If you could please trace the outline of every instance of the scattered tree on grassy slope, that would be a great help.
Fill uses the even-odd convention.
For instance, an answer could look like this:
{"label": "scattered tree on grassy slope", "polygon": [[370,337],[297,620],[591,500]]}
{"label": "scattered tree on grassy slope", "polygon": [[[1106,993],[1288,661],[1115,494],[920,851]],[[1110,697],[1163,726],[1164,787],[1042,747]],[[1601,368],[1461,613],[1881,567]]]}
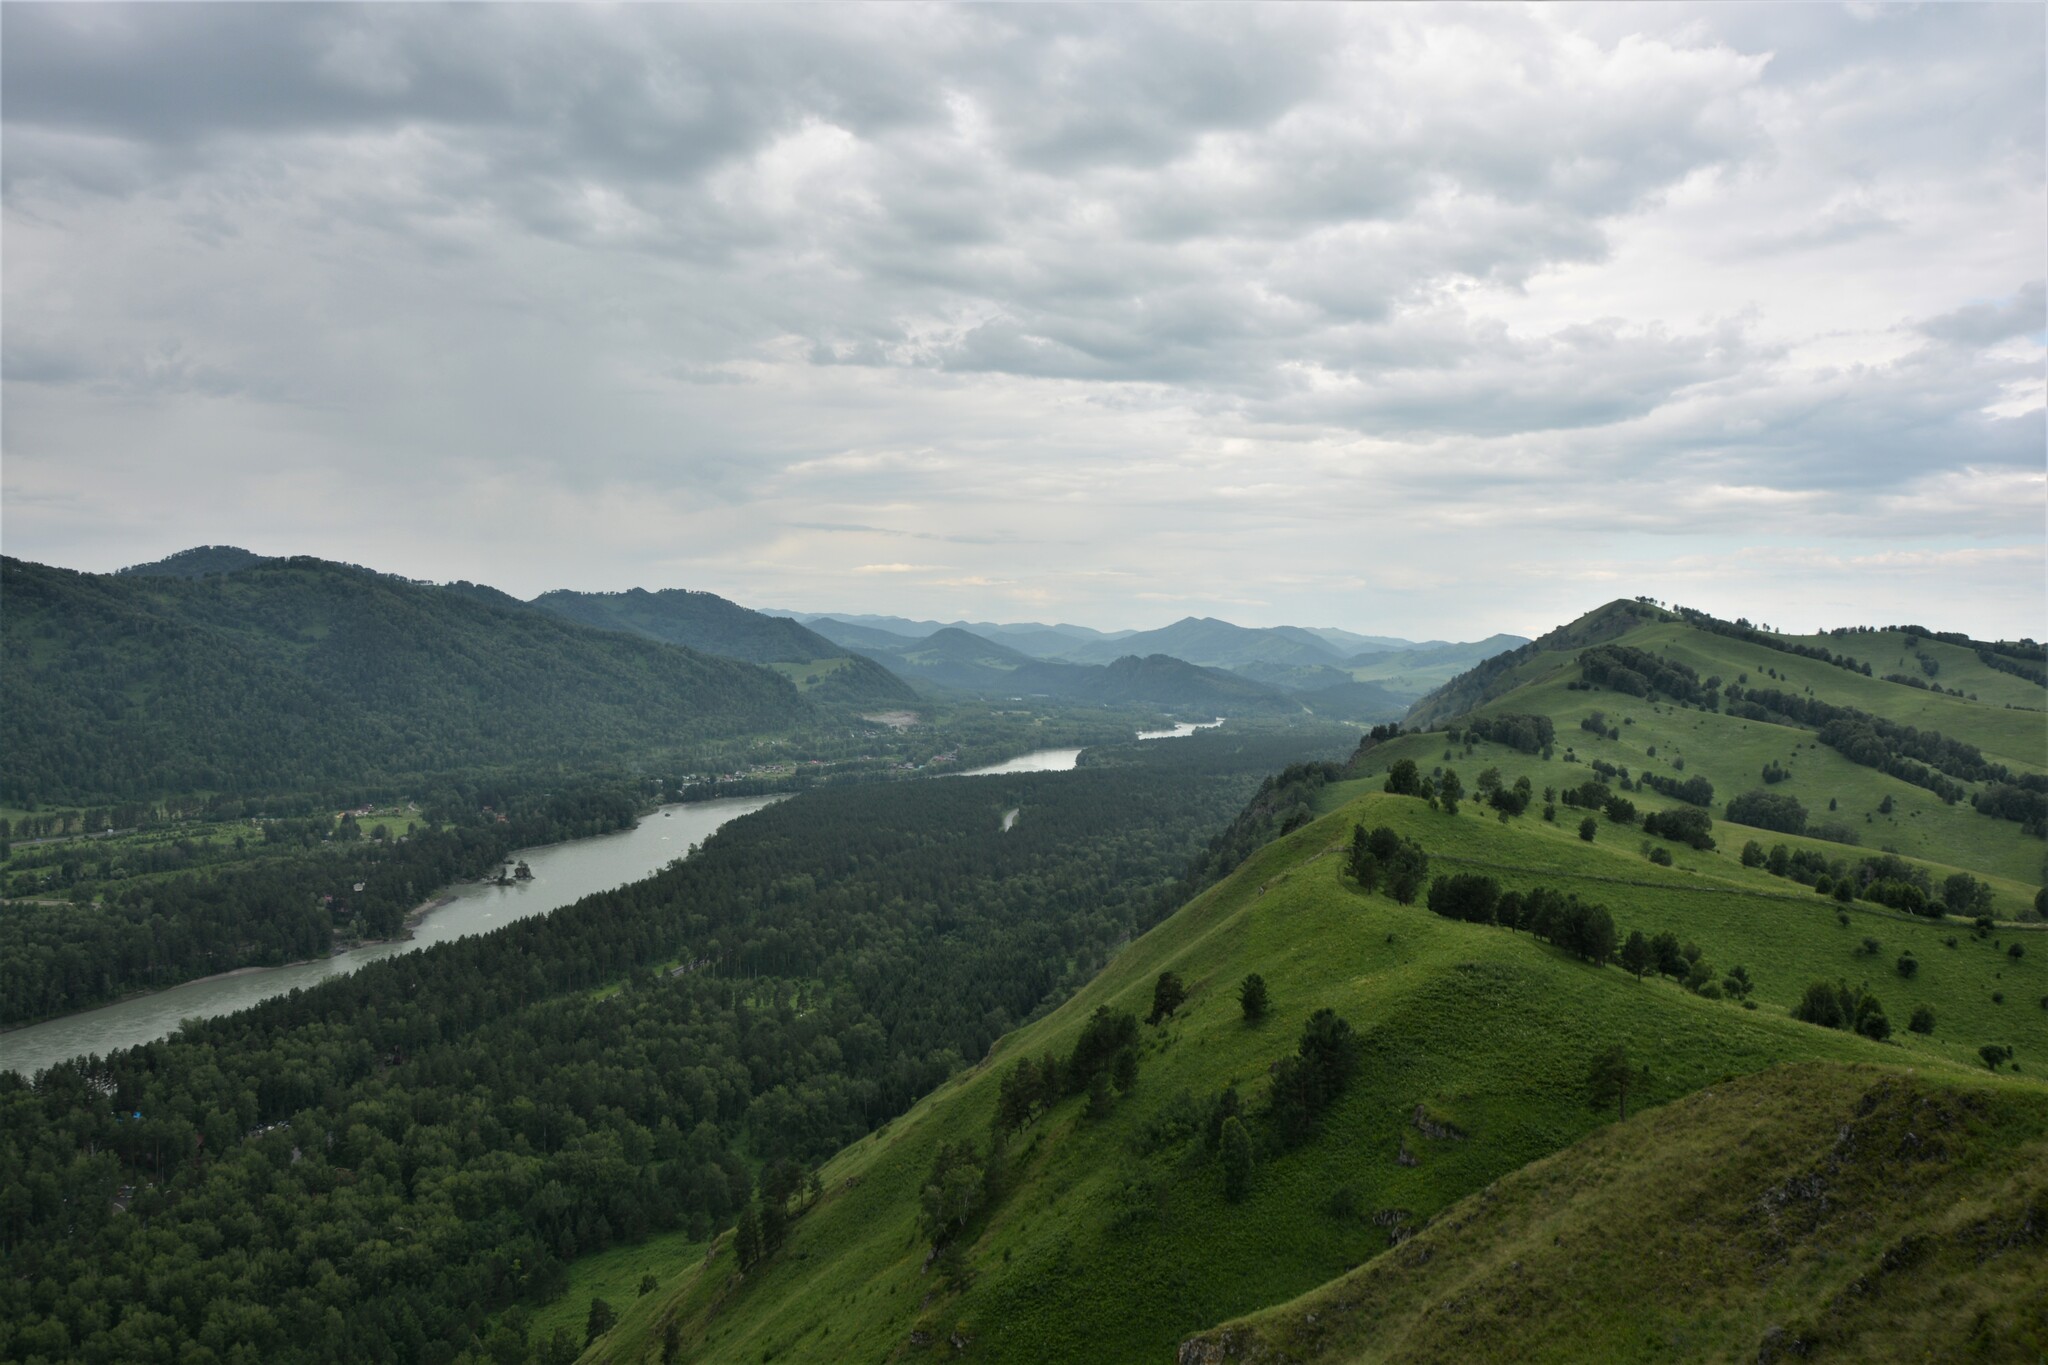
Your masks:
{"label": "scattered tree on grassy slope", "polygon": [[1386,826],[1378,826],[1368,833],[1362,825],[1355,825],[1352,839],[1349,871],[1367,893],[1385,888],[1388,895],[1403,904],[1411,904],[1427,880],[1429,860],[1421,845],[1402,837]]}
{"label": "scattered tree on grassy slope", "polygon": [[1283,1145],[1296,1146],[1312,1135],[1320,1119],[1354,1075],[1360,1059],[1360,1043],[1350,1024],[1326,1007],[1316,1011],[1304,1025],[1296,1055],[1282,1059],[1274,1069],[1268,1110]]}
{"label": "scattered tree on grassy slope", "polygon": [[1618,1104],[1618,1117],[1626,1120],[1628,1097],[1638,1084],[1638,1074],[1631,1068],[1626,1048],[1617,1044],[1601,1051],[1592,1060],[1587,1076],[1588,1099],[1592,1107],[1603,1110],[1608,1104]]}
{"label": "scattered tree on grassy slope", "polygon": [[1249,1023],[1256,1023],[1263,1019],[1269,1010],[1268,988],[1262,976],[1256,972],[1245,977],[1239,988],[1239,997],[1244,1019]]}
{"label": "scattered tree on grassy slope", "polygon": [[1186,993],[1183,983],[1177,974],[1171,971],[1164,971],[1157,976],[1151,1011],[1146,1022],[1151,1025],[1156,1025],[1172,1015],[1186,999]]}

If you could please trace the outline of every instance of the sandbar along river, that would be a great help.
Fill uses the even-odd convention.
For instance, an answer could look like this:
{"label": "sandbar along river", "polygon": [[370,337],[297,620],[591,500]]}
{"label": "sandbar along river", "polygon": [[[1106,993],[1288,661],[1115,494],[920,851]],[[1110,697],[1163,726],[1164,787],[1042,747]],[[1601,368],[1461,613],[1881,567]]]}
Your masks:
{"label": "sandbar along river", "polygon": [[[208,1018],[246,1008],[268,998],[355,971],[366,963],[497,928],[522,918],[552,911],[594,893],[647,878],[731,820],[783,798],[778,794],[667,805],[625,831],[515,852],[506,861],[527,861],[533,880],[505,885],[465,882],[443,890],[406,940],[371,944],[319,959],[275,968],[249,967],[0,1034],[0,1068],[30,1075],[68,1058],[89,1053],[103,1054],[168,1036],[186,1018]],[[1071,770],[1077,765],[1080,748],[1038,750],[957,776]],[[1139,739],[1182,737],[1220,721],[1139,733]]]}

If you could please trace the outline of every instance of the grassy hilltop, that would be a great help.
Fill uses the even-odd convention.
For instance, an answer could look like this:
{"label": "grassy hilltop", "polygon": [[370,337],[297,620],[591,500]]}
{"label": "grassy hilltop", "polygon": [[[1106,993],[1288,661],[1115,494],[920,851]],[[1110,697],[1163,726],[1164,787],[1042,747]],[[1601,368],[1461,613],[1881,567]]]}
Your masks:
{"label": "grassy hilltop", "polygon": [[[1083,1361],[1583,1357],[1770,1355],[2034,1357],[2048,1338],[2048,1193],[2040,1176],[2048,1125],[2048,942],[2033,912],[2042,845],[2025,827],[1956,801],[1849,759],[1807,728],[1583,684],[1580,650],[1617,643],[1737,684],[1806,694],[1964,740],[2012,775],[2041,772],[2043,713],[2009,709],[2019,681],[1958,647],[1933,676],[1979,701],[1883,681],[1627,605],[1617,620],[1586,619],[1460,681],[1478,717],[1545,715],[1555,728],[1549,754],[1473,735],[1470,709],[1437,717],[1438,731],[1367,744],[1340,781],[1302,784],[1293,828],[1129,947],[1062,1008],[1002,1038],[987,1058],[822,1167],[816,1200],[799,1200],[783,1246],[742,1271],[734,1234],[649,1265],[661,1288],[634,1301],[586,1359],[823,1360]],[[1708,990],[1589,962],[1524,932],[1450,918],[1360,887],[1348,864],[1354,827],[1386,827],[1427,851],[1432,877],[1484,873],[1510,892],[1545,888],[1606,907],[1619,938],[1671,931],[1708,970]],[[1005,1080],[1022,1058],[1069,1058],[1099,1008],[1147,1017],[1162,972],[1185,983],[1185,1004],[1137,1033],[1135,1075],[1095,1096],[1067,1094],[998,1143],[991,1129]],[[1633,786],[1634,824],[1555,804],[1546,820],[1542,793],[1592,779],[1594,761],[1713,783],[1711,849],[1644,834],[1641,817],[1688,803]],[[1290,1141],[1265,1108],[1274,1070],[1324,1008],[1355,1029],[1359,1065],[1305,1141]],[[1857,894],[1846,902],[1740,856],[1748,841],[1810,852],[1848,881],[1891,846],[1888,875],[1934,887],[1965,871],[1986,889],[1967,917],[1908,913]],[[1793,1017],[1812,982],[1840,980],[1876,996],[1892,1026],[1884,1042]],[[1725,803],[1762,783],[1767,762],[1790,770],[1768,790],[1795,796],[1834,840],[1729,824]],[[945,1149],[972,1150],[967,1213],[935,1242],[923,1204]],[[1254,1158],[1242,1201],[1227,1199],[1216,1106],[1234,1087]],[[1401,759],[1464,776],[1462,809],[1381,790]],[[1592,1061],[1618,1047],[1629,1065],[1631,1118],[1591,1101]],[[1487,768],[1534,799],[1507,815],[1468,795]],[[1248,1022],[1237,989],[1254,972],[1268,985],[1271,1012]],[[1718,984],[1737,966],[1755,986],[1745,1001]],[[2007,1046],[2013,1065],[1992,1074],[1979,1051]]]}

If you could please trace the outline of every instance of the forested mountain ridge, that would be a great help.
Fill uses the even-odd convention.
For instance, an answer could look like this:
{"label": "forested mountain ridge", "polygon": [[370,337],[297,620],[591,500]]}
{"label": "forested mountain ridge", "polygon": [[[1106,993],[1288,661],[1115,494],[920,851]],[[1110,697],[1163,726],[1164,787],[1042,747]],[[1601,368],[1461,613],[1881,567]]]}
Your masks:
{"label": "forested mountain ridge", "polygon": [[886,669],[788,618],[764,615],[707,592],[671,588],[652,592],[637,588],[615,594],[556,590],[532,599],[532,607],[591,627],[626,632],[720,656],[771,665],[832,664],[822,670],[782,670],[798,681],[809,700],[863,706],[902,705],[916,701],[915,693]]}
{"label": "forested mountain ridge", "polygon": [[122,576],[201,577],[221,573],[229,573],[258,564],[271,562],[273,557],[258,555],[239,546],[196,546],[158,560],[125,567],[116,572]]}
{"label": "forested mountain ridge", "polygon": [[11,803],[118,800],[176,791],[300,789],[462,770],[611,762],[712,737],[781,730],[812,714],[790,681],[765,668],[562,621],[543,613],[321,560],[284,559],[199,578],[86,574],[0,557],[0,688],[10,700],[0,720],[0,798]]}

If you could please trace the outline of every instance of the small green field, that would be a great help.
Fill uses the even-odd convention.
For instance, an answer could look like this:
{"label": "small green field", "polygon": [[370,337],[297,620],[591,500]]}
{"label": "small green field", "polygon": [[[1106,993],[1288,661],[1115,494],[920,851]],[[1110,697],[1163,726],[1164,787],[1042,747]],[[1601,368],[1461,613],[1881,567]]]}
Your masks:
{"label": "small green field", "polygon": [[806,662],[776,662],[765,665],[793,682],[800,692],[808,692],[824,684],[833,674],[850,667],[854,662],[852,658],[842,656]]}
{"label": "small green field", "polygon": [[[579,1346],[583,1343],[592,1300],[602,1299],[613,1307],[627,1331],[655,1305],[677,1290],[676,1276],[692,1274],[703,1262],[706,1243],[692,1242],[684,1231],[656,1235],[631,1246],[620,1246],[579,1258],[571,1265],[568,1288],[532,1312],[527,1322],[527,1339],[536,1343],[547,1342],[560,1329]],[[654,1275],[657,1288],[644,1296],[640,1291],[643,1278]]]}

